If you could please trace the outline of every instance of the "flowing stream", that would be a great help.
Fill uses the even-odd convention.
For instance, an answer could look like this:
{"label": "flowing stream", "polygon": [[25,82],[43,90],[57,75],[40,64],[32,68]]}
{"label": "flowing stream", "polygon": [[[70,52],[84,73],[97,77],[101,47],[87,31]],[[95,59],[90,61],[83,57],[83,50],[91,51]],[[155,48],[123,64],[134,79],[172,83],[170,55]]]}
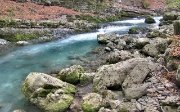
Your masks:
{"label": "flowing stream", "polygon": [[12,110],[17,109],[22,109],[28,112],[41,112],[36,107],[31,105],[25,98],[23,94],[21,92],[21,86],[27,75],[31,72],[42,72],[47,73],[53,70],[59,70],[63,68],[68,67],[72,64],[76,62],[76,60],[72,60],[67,57],[72,56],[76,54],[84,56],[86,56],[88,52],[99,45],[97,41],[97,34],[112,33],[116,33],[122,35],[122,34],[126,34],[128,32],[129,28],[136,26],[150,26],[157,27],[160,19],[162,18],[160,17],[154,17],[157,23],[155,24],[149,25],[144,23],[144,19],[137,19],[137,18],[129,20],[119,21],[103,24],[102,27],[95,32],[91,33],[87,33],[74,35],[70,35],[63,39],[58,40],[50,42],[19,47],[19,48],[5,55],[0,57],[0,112],[12,112]]}

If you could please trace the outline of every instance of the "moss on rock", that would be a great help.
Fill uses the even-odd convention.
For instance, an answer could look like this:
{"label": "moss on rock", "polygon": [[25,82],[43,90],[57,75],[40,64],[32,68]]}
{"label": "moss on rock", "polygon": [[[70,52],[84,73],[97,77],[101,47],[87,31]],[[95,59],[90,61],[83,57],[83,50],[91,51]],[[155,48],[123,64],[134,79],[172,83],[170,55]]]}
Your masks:
{"label": "moss on rock", "polygon": [[69,83],[74,84],[78,84],[79,83],[81,74],[84,73],[84,69],[79,65],[75,65],[73,66],[72,66],[69,68],[64,69],[60,71],[57,77],[58,78]]}
{"label": "moss on rock", "polygon": [[145,23],[149,24],[156,23],[156,22],[152,17],[148,17],[145,19]]}

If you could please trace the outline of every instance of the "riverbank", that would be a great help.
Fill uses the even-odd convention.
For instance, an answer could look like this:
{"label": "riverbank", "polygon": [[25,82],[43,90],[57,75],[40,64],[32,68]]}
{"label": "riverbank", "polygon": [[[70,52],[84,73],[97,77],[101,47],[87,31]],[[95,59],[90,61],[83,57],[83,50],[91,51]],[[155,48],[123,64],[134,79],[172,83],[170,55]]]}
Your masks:
{"label": "riverbank", "polygon": [[[179,64],[174,61],[178,61],[176,55],[171,54],[179,54],[174,52],[174,47],[177,43],[177,39],[173,37],[174,33],[172,24],[165,25],[168,20],[164,20],[160,22],[162,26],[157,29],[152,29],[144,34],[130,34],[121,36],[113,34],[101,34],[97,36],[98,42],[106,46],[99,48],[97,48],[89,54],[96,55],[94,59],[90,60],[77,56],[74,58],[82,60],[83,62],[82,66],[85,68],[85,72],[81,66],[73,66],[51,74],[53,77],[45,74],[37,73],[33,73],[29,74],[25,81],[23,85],[22,91],[28,99],[31,99],[31,103],[41,106],[45,104],[44,110],[52,109],[55,111],[53,107],[48,107],[48,103],[43,103],[42,105],[34,101],[42,98],[42,102],[46,101],[46,99],[53,99],[52,103],[61,101],[60,97],[64,95],[70,95],[65,99],[71,102],[66,102],[66,106],[58,109],[64,109],[61,111],[66,111],[66,110],[74,112],[79,111],[90,112],[88,111],[97,112],[111,112],[132,111],[159,112],[163,111],[172,112],[172,111],[177,112],[179,111],[180,105],[179,98],[180,100],[178,85],[179,81],[177,77],[179,74],[175,72],[178,68]],[[41,97],[36,97],[34,98],[29,96],[26,91],[30,92],[29,86],[33,86],[27,82],[32,82],[32,77],[36,79],[37,77],[41,77],[40,81],[49,78],[43,84],[47,84],[52,86],[48,90],[53,90],[53,92],[48,92],[46,93],[48,97],[47,98],[45,94],[45,99]],[[76,91],[72,91],[67,93],[62,91],[57,85],[63,82],[59,82],[55,84],[51,82],[58,79],[76,86]],[[43,94],[40,92],[36,91],[38,96]],[[42,85],[43,91],[47,89]],[[32,90],[36,90],[35,88],[31,88]],[[61,93],[57,93],[60,89]],[[74,100],[70,98],[74,96]],[[162,23],[166,23],[163,26]],[[56,77],[57,79],[52,78]]]}

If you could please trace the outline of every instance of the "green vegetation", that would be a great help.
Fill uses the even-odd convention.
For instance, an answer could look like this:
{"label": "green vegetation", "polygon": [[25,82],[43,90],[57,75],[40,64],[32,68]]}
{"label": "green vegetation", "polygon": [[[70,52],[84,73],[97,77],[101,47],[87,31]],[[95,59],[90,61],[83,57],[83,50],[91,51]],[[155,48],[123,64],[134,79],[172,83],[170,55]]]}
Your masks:
{"label": "green vegetation", "polygon": [[10,42],[25,41],[29,40],[36,39],[44,35],[45,35],[47,34],[33,33],[27,33],[23,32],[19,32],[15,34],[3,34],[5,35],[1,34],[0,37],[2,37],[6,40],[10,41]]}
{"label": "green vegetation", "polygon": [[167,0],[167,7],[173,9],[180,9],[180,0]]}

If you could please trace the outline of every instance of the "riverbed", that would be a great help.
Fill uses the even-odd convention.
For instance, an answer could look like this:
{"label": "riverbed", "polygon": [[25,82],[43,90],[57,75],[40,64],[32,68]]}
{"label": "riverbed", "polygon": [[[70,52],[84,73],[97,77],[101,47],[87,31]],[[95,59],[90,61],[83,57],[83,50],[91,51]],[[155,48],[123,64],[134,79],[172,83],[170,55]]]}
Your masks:
{"label": "riverbed", "polygon": [[1,84],[0,93],[0,112],[10,112],[16,109],[22,109],[28,112],[40,112],[40,110],[28,103],[24,96],[21,92],[21,86],[27,75],[31,72],[40,72],[49,73],[52,71],[56,71],[70,66],[79,61],[68,58],[75,55],[80,55],[86,57],[88,52],[97,47],[100,46],[97,41],[97,35],[107,33],[115,33],[119,35],[127,34],[129,29],[129,28],[137,26],[149,27],[158,28],[159,20],[163,17],[155,17],[156,23],[151,25],[145,24],[143,18],[140,19],[136,18],[128,20],[111,22],[109,23],[102,24],[101,28],[100,28],[95,32],[80,34],[72,35],[68,35],[63,39],[45,43],[31,45],[19,47],[12,51],[0,57],[0,86]]}

